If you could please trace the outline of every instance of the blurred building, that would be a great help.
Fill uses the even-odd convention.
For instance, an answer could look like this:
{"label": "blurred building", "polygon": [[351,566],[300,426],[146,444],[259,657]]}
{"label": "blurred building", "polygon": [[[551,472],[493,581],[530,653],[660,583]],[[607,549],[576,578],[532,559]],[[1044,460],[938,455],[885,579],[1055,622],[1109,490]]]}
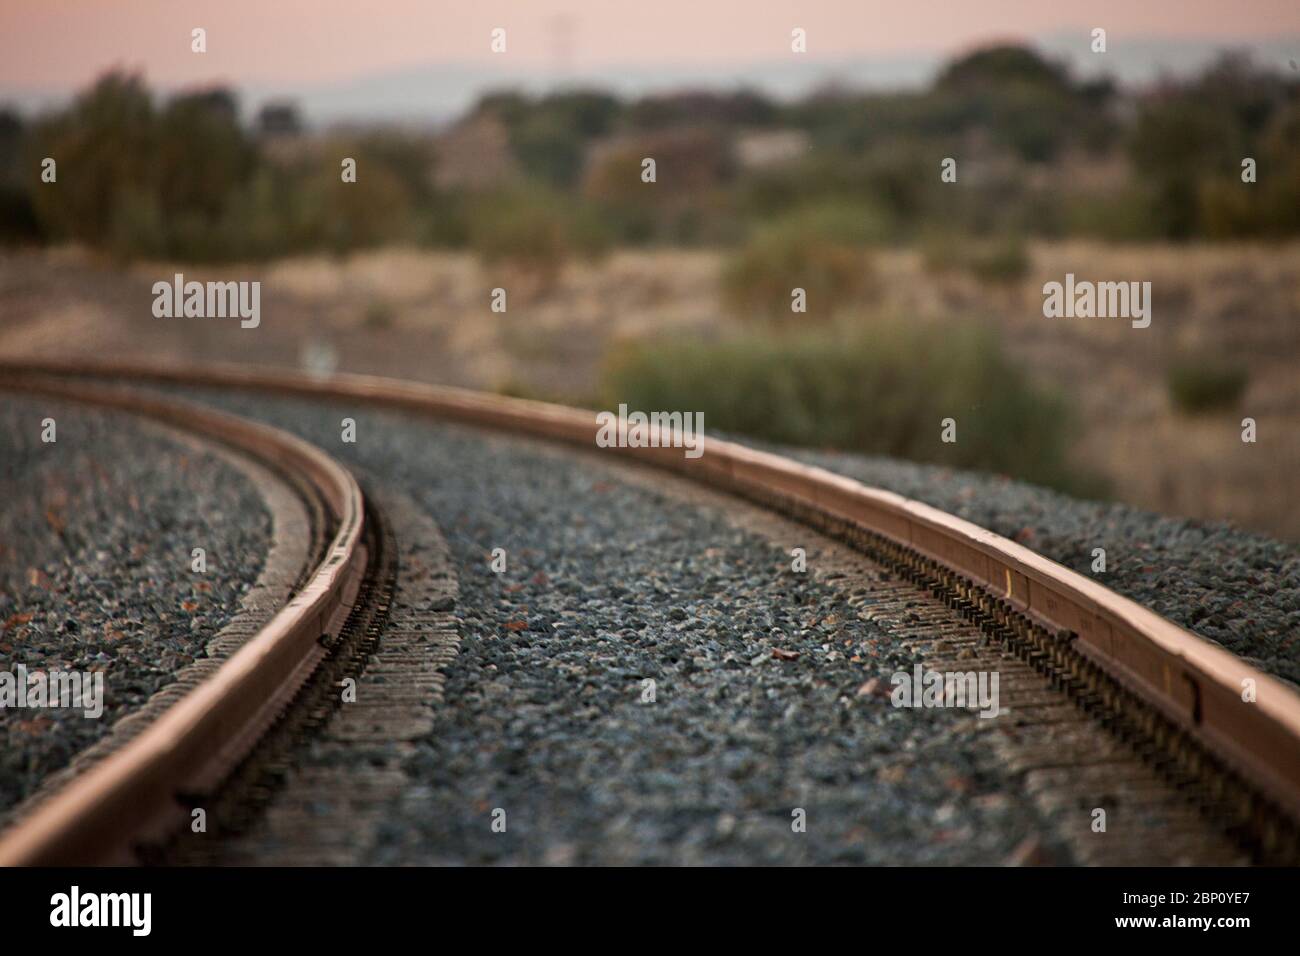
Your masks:
{"label": "blurred building", "polygon": [[742,133],[737,136],[734,147],[736,162],[743,169],[760,169],[787,164],[806,154],[811,148],[811,139],[806,131],[794,129],[779,129],[775,130],[761,130]]}
{"label": "blurred building", "polygon": [[256,123],[256,132],[265,137],[296,136],[302,133],[302,122],[296,105],[288,101],[273,101],[264,105],[259,112]]}
{"label": "blurred building", "polygon": [[520,171],[510,147],[509,134],[503,122],[490,112],[477,112],[435,138],[434,149],[436,159],[435,182],[439,189],[483,189],[518,178]]}

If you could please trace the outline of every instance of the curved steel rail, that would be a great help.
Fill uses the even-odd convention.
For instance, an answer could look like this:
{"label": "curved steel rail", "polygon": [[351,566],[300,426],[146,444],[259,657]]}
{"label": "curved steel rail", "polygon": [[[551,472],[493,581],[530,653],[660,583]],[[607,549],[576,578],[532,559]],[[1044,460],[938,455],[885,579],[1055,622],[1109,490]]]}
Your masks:
{"label": "curved steel rail", "polygon": [[351,474],[319,449],[278,429],[186,403],[126,392],[67,387],[8,370],[0,374],[0,387],[114,408],[151,417],[225,444],[304,481],[325,508],[335,528],[320,561],[305,584],[265,627],[220,665],[216,672],[171,706],[137,736],[69,782],[0,835],[0,865],[59,865],[127,860],[134,842],[161,836],[187,815],[176,795],[202,792],[223,778],[261,734],[315,666],[323,652],[317,640],[338,628],[350,611],[367,563],[362,538],[364,514],[361,491]]}
{"label": "curved steel rail", "polygon": [[[934,561],[976,585],[1001,608],[1010,608],[1054,636],[1059,636],[1221,760],[1292,819],[1300,821],[1300,696],[1289,686],[1132,601],[1012,541],[925,504],[826,471],[731,442],[708,439],[703,457],[687,460],[679,447],[619,448],[622,453],[742,495],[844,523]],[[347,373],[321,379],[295,371],[210,364],[181,368],[152,364],[43,361],[23,364],[0,362],[0,376],[36,371],[59,375],[146,380],[161,383],[238,388],[334,400],[355,400],[594,448],[598,426],[594,412],[458,389]],[[1244,699],[1247,682],[1254,682],[1254,701]]]}

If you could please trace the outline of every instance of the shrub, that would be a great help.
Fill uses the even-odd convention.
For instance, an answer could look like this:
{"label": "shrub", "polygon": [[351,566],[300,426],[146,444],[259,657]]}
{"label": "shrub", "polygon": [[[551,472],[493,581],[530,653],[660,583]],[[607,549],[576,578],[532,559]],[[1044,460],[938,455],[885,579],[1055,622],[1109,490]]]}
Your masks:
{"label": "shrub", "polygon": [[1147,194],[1144,211],[1155,233],[1170,238],[1186,238],[1199,234],[1201,226],[1198,194],[1200,180],[1216,171],[1233,169],[1242,154],[1237,131],[1229,116],[1210,112],[1186,95],[1147,102],[1137,116],[1130,136],[1129,151],[1134,167],[1142,171],[1142,181]]}
{"label": "shrub", "polygon": [[845,245],[866,245],[883,244],[889,241],[893,228],[889,216],[878,207],[868,202],[847,198],[822,200],[797,207],[770,225],[774,229],[784,229]]}
{"label": "shrub", "polygon": [[132,187],[122,190],[114,202],[107,240],[108,247],[115,255],[124,258],[165,256],[168,250],[168,241],[163,212],[155,192]]}
{"label": "shrub", "polygon": [[[735,174],[730,141],[720,129],[695,126],[681,128],[630,133],[593,145],[587,155],[579,193],[600,210],[624,241],[698,242],[721,239],[734,216],[725,188]],[[655,183],[643,182],[643,161],[648,157],[655,161]]]}
{"label": "shrub", "polygon": [[[993,471],[1077,493],[1094,493],[1100,486],[1094,478],[1070,469],[1066,456],[1074,426],[1062,397],[1031,384],[1022,369],[1009,361],[992,332],[972,325],[918,326],[893,322],[846,334],[827,329],[795,336],[765,331],[715,343],[652,343],[629,347],[611,357],[601,385],[607,409],[625,401],[632,408],[702,411],[710,428],[782,443],[875,453]],[[957,443],[940,442],[940,422],[949,416],[957,420]]]}
{"label": "shrub", "polygon": [[400,241],[411,236],[409,195],[401,178],[381,163],[375,162],[362,167],[364,172],[355,183],[342,183],[337,168],[325,167],[303,181],[302,188],[309,235],[332,252],[342,253],[352,249],[375,246],[384,242]]}
{"label": "shrub", "polygon": [[1167,373],[1167,384],[1172,403],[1181,411],[1192,414],[1234,407],[1243,395],[1250,376],[1245,366],[1211,357],[1200,357],[1180,361],[1171,366]]}
{"label": "shrub", "polygon": [[534,186],[519,188],[486,196],[474,204],[468,216],[469,244],[488,265],[502,264],[525,273],[545,286],[554,281],[571,255],[596,256],[607,250],[608,238],[588,209],[543,188]]}
{"label": "shrub", "polygon": [[1092,237],[1107,240],[1133,241],[1149,237],[1152,227],[1146,215],[1147,193],[1133,184],[1125,184],[1112,192],[1104,194],[1066,194],[1061,198],[1060,213],[1063,225],[1062,232],[1067,235]]}
{"label": "shrub", "polygon": [[212,260],[241,257],[248,249],[243,223],[232,214],[241,196],[250,188],[258,169],[257,151],[238,125],[235,96],[220,88],[177,96],[158,110],[141,77],[112,71],[76,99],[68,109],[33,125],[27,148],[33,166],[41,155],[59,157],[59,189],[49,189],[32,179],[29,194],[42,230],[54,239],[73,239],[109,249],[120,257],[165,256]]}
{"label": "shrub", "polygon": [[44,238],[31,201],[26,191],[20,187],[15,188],[0,184],[0,244],[38,241]]}
{"label": "shrub", "polygon": [[866,289],[870,275],[870,261],[866,251],[847,242],[831,223],[795,216],[762,229],[725,264],[722,278],[724,298],[731,309],[742,318],[797,320],[807,316],[791,311],[792,289],[801,288],[806,291],[808,314],[824,320],[832,316]]}
{"label": "shrub", "polygon": [[925,242],[924,257],[927,268],[936,272],[963,270],[984,282],[992,284],[1016,282],[1027,274],[1031,264],[1025,241],[1019,235],[1011,234],[986,239],[946,234],[936,234]]}
{"label": "shrub", "polygon": [[27,187],[26,161],[23,156],[26,131],[22,119],[14,112],[0,108],[0,243],[30,241],[42,239],[42,233]]}
{"label": "shrub", "polygon": [[1022,278],[1028,273],[1031,263],[1024,240],[1019,235],[1006,235],[990,241],[976,243],[971,248],[966,266],[976,278],[988,283],[1012,283]]}
{"label": "shrub", "polygon": [[828,148],[773,167],[751,171],[738,183],[736,202],[741,213],[751,219],[772,219],[776,217],[805,215],[812,209],[855,211],[862,214],[864,241],[872,242],[906,238],[908,224],[924,212],[926,189],[914,172],[927,157],[913,141],[902,137],[862,155],[839,148]]}
{"label": "shrub", "polygon": [[[91,89],[80,95],[68,110],[34,124],[27,143],[29,168],[38,168],[42,156],[58,157],[59,189],[51,189],[35,179],[29,179],[29,194],[43,232],[55,239],[72,239],[102,246],[120,227],[113,221],[119,216],[116,207],[125,201],[138,208],[147,202],[139,197],[144,192],[157,192],[156,129],[152,100],[141,78],[114,72],[100,79]],[[133,211],[123,214],[134,220],[140,217]]]}

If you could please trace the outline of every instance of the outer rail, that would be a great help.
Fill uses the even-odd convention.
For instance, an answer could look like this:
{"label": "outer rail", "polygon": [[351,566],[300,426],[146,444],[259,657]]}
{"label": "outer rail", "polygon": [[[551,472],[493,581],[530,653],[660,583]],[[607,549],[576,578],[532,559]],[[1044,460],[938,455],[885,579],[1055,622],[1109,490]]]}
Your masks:
{"label": "outer rail", "polygon": [[[1093,581],[988,530],[924,504],[826,471],[726,441],[707,439],[703,457],[688,460],[679,448],[621,448],[623,453],[748,496],[779,499],[877,533],[961,573],[1049,629],[1075,634],[1080,651],[1191,735],[1295,819],[1300,819],[1300,696],[1286,684],[1246,664],[1243,660]],[[452,388],[347,373],[321,379],[296,371],[207,364],[177,368],[154,364],[38,361],[29,363],[0,362],[0,377],[26,371],[256,390],[323,399],[361,401],[595,448],[598,425],[594,412]],[[1248,680],[1255,685],[1255,701],[1242,700]]]}
{"label": "outer rail", "polygon": [[121,409],[164,421],[235,448],[305,481],[322,503],[337,529],[308,581],[267,625],[202,682],[135,737],[39,804],[0,836],[0,865],[61,865],[127,861],[133,843],[162,835],[187,816],[176,795],[205,792],[239,760],[315,666],[323,652],[317,639],[339,627],[350,611],[367,563],[362,538],[364,514],[360,489],[351,474],[319,449],[278,429],[186,403],[131,393],[60,385],[0,369],[0,387]]}

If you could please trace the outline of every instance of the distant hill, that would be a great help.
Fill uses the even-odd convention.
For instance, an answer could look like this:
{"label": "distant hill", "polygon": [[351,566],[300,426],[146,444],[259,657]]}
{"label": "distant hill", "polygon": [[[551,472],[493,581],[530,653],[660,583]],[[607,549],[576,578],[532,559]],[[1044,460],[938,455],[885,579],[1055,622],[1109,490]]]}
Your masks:
{"label": "distant hill", "polygon": [[[248,90],[251,97],[289,96],[297,100],[311,123],[389,121],[442,124],[463,113],[485,89],[514,88],[535,94],[558,87],[585,86],[628,97],[691,87],[732,89],[746,86],[782,99],[795,99],[825,85],[884,90],[925,86],[955,51],[874,58],[826,59],[799,57],[740,65],[630,65],[560,76],[542,71],[509,71],[472,64],[446,64],[368,75],[340,85],[296,90]],[[1260,64],[1287,70],[1292,59],[1300,63],[1300,37],[1228,44],[1209,41],[1111,37],[1107,54],[1098,56],[1088,51],[1088,33],[1042,37],[1030,44],[1050,56],[1068,61],[1074,75],[1084,78],[1109,73],[1125,86],[1144,85],[1164,74],[1182,77],[1198,72],[1225,49],[1249,51]]]}
{"label": "distant hill", "polygon": [[[828,84],[861,89],[889,90],[925,86],[957,50],[868,58],[825,59],[801,56],[739,65],[650,64],[615,66],[561,76],[544,70],[505,69],[470,63],[444,63],[363,75],[344,83],[325,86],[283,87],[248,87],[237,90],[246,109],[254,112],[268,101],[296,101],[308,124],[398,123],[422,126],[442,126],[460,115],[487,89],[515,88],[530,93],[575,86],[603,89],[627,97],[685,88],[733,89],[747,86],[781,99],[794,99]],[[1080,31],[1037,38],[1030,44],[1049,56],[1066,60],[1076,76],[1086,78],[1107,72],[1127,86],[1144,85],[1164,74],[1181,77],[1197,72],[1224,49],[1249,51],[1260,64],[1290,71],[1292,60],[1300,64],[1300,37],[1233,42],[1110,36],[1108,53],[1096,56],[1088,51],[1088,32]],[[28,114],[64,103],[68,96],[49,92],[0,90],[0,105],[11,105]]]}

